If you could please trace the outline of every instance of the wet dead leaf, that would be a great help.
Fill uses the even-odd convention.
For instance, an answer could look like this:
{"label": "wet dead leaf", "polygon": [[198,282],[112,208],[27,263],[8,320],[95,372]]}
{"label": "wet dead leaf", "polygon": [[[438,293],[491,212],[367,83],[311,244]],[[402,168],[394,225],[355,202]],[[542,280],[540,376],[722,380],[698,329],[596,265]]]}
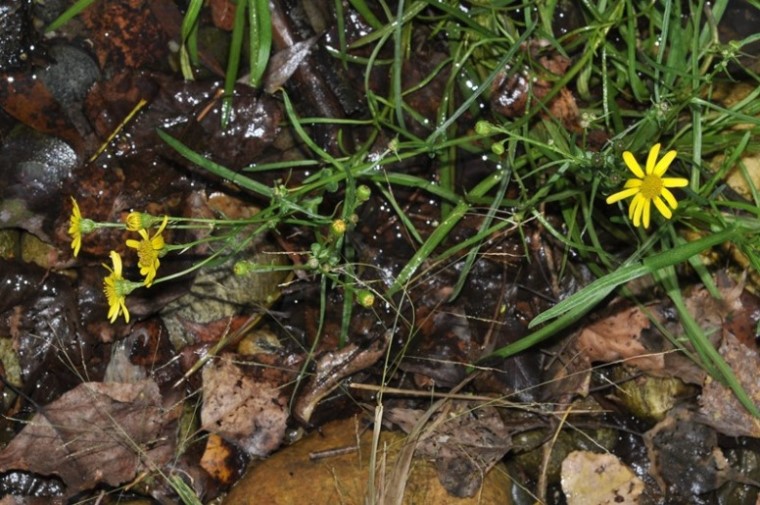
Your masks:
{"label": "wet dead leaf", "polygon": [[82,19],[90,31],[89,36],[101,67],[105,68],[111,65],[116,68],[150,68],[159,69],[168,66],[169,44],[161,26],[151,11],[151,2],[147,0],[130,0],[121,2],[96,2],[82,13]]}
{"label": "wet dead leaf", "polygon": [[266,369],[255,377],[247,371],[233,363],[233,355],[227,354],[205,366],[202,373],[203,385],[203,406],[201,412],[201,423],[204,430],[215,433],[237,445],[251,456],[266,456],[277,448],[283,440],[288,416],[287,409],[287,396],[282,389],[283,383],[282,376],[274,371],[269,375]]}
{"label": "wet dead leaf", "polygon": [[561,483],[568,505],[634,505],[639,503],[638,498],[644,490],[644,483],[625,465],[613,454],[602,454],[585,451],[573,451],[562,461]]}
{"label": "wet dead leaf", "polygon": [[616,366],[612,371],[612,381],[618,385],[611,394],[614,399],[626,407],[626,411],[639,418],[655,422],[662,420],[670,409],[687,397],[691,398],[695,397],[695,387],[686,385],[682,380],[676,377],[658,377],[646,374],[638,374],[631,376],[628,368],[621,366]]}
{"label": "wet dead leaf", "polygon": [[239,477],[237,469],[233,466],[237,463],[234,456],[234,450],[219,436],[213,433],[208,436],[205,450],[200,462],[200,466],[212,477],[222,485],[228,485],[232,484],[234,479]]}
{"label": "wet dead leaf", "polygon": [[715,298],[702,286],[697,287],[688,294],[685,301],[687,308],[694,317],[699,325],[708,335],[715,334],[715,340],[716,346],[720,335],[719,330],[729,323],[736,313],[740,313],[742,309],[741,295],[744,289],[744,281],[736,283],[720,275],[716,283],[725,285],[719,285],[720,298]]}
{"label": "wet dead leaf", "polygon": [[715,490],[728,480],[732,479],[733,474],[728,462],[717,444],[717,434],[713,429],[697,421],[693,413],[681,408],[670,411],[667,417],[645,433],[644,439],[651,464],[649,472],[657,482],[663,492],[667,492],[687,498]]}
{"label": "wet dead leaf", "polygon": [[417,455],[435,461],[439,480],[450,494],[460,497],[474,497],[483,484],[483,478],[512,447],[510,432],[495,408],[469,403],[459,403],[450,410],[446,411],[433,422],[431,429],[421,436],[417,448]]}
{"label": "wet dead leaf", "polygon": [[643,330],[649,328],[650,324],[648,316],[636,306],[615,313],[606,318],[592,324],[583,329],[577,339],[576,348],[587,356],[590,361],[610,362],[625,360],[628,365],[635,366],[645,371],[654,371],[661,370],[664,365],[664,358],[662,354],[654,354],[644,346],[641,340],[641,334]]}
{"label": "wet dead leaf", "polygon": [[[760,437],[760,420],[751,415],[741,404],[729,388],[707,376],[703,385],[702,393],[699,400],[700,406],[699,412],[703,420],[719,432],[729,436],[741,436]],[[723,343],[719,349],[721,355],[734,372],[742,387],[749,395],[756,405],[760,405],[760,379],[757,372],[760,368],[760,358],[757,351],[744,345],[732,334],[724,331]]]}
{"label": "wet dead leaf", "polygon": [[169,419],[163,412],[158,387],[151,379],[133,384],[117,383],[82,383],[40,411],[0,454],[0,471],[24,470],[43,475],[58,475],[66,486],[66,496],[71,496],[81,491],[90,489],[101,483],[116,486],[135,478],[139,472],[161,466],[169,460],[173,451],[168,439],[159,437],[162,428]]}
{"label": "wet dead leaf", "polygon": [[[18,356],[23,381],[34,385],[29,394],[37,404],[46,405],[66,391],[82,382],[81,375],[89,373],[99,377],[103,370],[98,367],[108,361],[104,355],[106,349],[93,340],[98,336],[83,331],[78,321],[81,313],[78,304],[78,296],[69,277],[29,264],[0,260],[0,270],[3,280],[0,286],[0,335],[11,337],[15,351]],[[98,273],[99,290],[102,294],[102,274]]]}
{"label": "wet dead leaf", "polygon": [[266,93],[275,94],[277,90],[285,85],[301,64],[308,57],[318,38],[315,36],[303,41],[295,43],[291,46],[281,50],[274,54],[270,60],[269,65],[270,70],[265,77],[264,89]]}
{"label": "wet dead leaf", "polygon": [[325,352],[316,360],[316,372],[306,385],[303,392],[297,400],[292,410],[293,416],[304,424],[308,424],[318,403],[330,393],[337,388],[342,380],[373,365],[384,355],[390,334],[388,333],[384,337],[376,339],[367,346],[351,343],[338,350]]}
{"label": "wet dead leaf", "polygon": [[236,6],[229,0],[210,0],[209,5],[211,12],[213,25],[223,30],[229,31],[233,31]]}
{"label": "wet dead leaf", "polygon": [[71,145],[77,153],[81,153],[84,149],[86,142],[82,135],[68,119],[61,105],[56,100],[43,81],[32,74],[26,73],[20,73],[16,75],[0,75],[0,106],[10,115],[39,132],[54,135],[64,140]]}

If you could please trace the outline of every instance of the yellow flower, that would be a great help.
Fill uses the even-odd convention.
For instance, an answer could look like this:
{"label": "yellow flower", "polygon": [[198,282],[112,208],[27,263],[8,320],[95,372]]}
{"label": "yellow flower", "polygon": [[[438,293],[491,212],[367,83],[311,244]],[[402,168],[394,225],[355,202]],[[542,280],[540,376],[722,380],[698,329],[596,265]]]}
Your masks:
{"label": "yellow flower", "polygon": [[347,229],[346,222],[342,219],[337,219],[332,221],[330,228],[331,232],[336,236],[339,237],[344,235]]}
{"label": "yellow flower", "polygon": [[675,150],[668,151],[661,160],[657,161],[661,145],[658,143],[652,147],[649,153],[644,170],[643,170],[630,151],[623,152],[623,159],[626,165],[637,178],[630,179],[626,182],[623,190],[610,196],[605,200],[609,205],[626,198],[633,196],[629,209],[629,217],[637,228],[643,223],[644,228],[648,228],[650,223],[651,203],[653,203],[660,213],[668,220],[672,217],[671,209],[676,209],[678,204],[673,194],[668,188],[683,187],[688,185],[688,180],[684,178],[668,178],[663,176],[677,155]]}
{"label": "yellow flower", "polygon": [[147,229],[159,222],[162,222],[169,217],[163,219],[146,213],[136,212],[130,212],[125,219],[125,224],[128,231],[138,231],[142,229]]}
{"label": "yellow flower", "polygon": [[93,231],[97,227],[97,223],[96,223],[90,219],[82,218],[79,206],[76,200],[71,196],[72,206],[72,213],[70,219],[70,224],[68,232],[72,239],[71,246],[74,256],[76,257],[80,251],[82,242],[82,236]]}
{"label": "yellow flower", "polygon": [[141,229],[137,230],[141,237],[141,240],[127,240],[126,245],[137,250],[138,258],[138,263],[141,275],[145,276],[144,285],[147,287],[151,286],[155,277],[160,264],[159,257],[165,246],[165,242],[161,234],[165,228],[168,222],[168,216],[165,216],[160,226],[154,235],[150,237],[145,229]]}
{"label": "yellow flower", "polygon": [[125,280],[122,276],[122,261],[120,255],[114,251],[110,251],[110,257],[112,262],[113,268],[103,265],[110,273],[104,280],[104,292],[106,296],[109,307],[108,318],[113,324],[119,315],[123,314],[125,322],[129,322],[130,316],[125,301],[126,296],[132,292],[135,288],[142,284]]}
{"label": "yellow flower", "polygon": [[78,254],[81,247],[82,237],[81,222],[82,220],[80,210],[77,201],[71,196],[72,204],[72,213],[70,219],[70,226],[67,233],[72,237],[71,245],[75,258]]}

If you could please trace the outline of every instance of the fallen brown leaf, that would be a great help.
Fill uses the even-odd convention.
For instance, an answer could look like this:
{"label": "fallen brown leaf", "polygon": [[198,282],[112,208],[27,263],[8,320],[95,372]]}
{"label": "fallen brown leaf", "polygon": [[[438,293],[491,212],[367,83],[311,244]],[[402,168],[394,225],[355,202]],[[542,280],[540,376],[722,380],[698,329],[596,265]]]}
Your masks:
{"label": "fallen brown leaf", "polygon": [[84,383],[69,391],[37,413],[0,454],[0,471],[25,470],[38,474],[59,476],[66,486],[65,493],[67,497],[102,483],[115,486],[133,479],[141,471],[162,466],[173,454],[172,442],[158,436],[167,419],[162,408],[158,387],[151,379],[132,384],[120,383]]}
{"label": "fallen brown leaf", "polygon": [[678,408],[670,411],[667,416],[644,435],[644,440],[651,464],[649,471],[663,491],[672,494],[674,498],[687,498],[716,489],[732,477],[731,469],[717,442],[717,434],[713,429],[697,421],[693,413],[684,409]]}
{"label": "fallen brown leaf", "polygon": [[[474,496],[482,486],[483,478],[493,467],[512,447],[511,434],[495,408],[471,403],[459,402],[451,405],[433,420],[420,437],[415,454],[416,456],[435,461],[439,480],[449,493],[462,498]],[[398,408],[389,410],[386,414],[388,420],[401,426],[405,431],[410,432],[425,412],[420,410]]]}
{"label": "fallen brown leaf", "polygon": [[632,307],[613,314],[588,326],[581,331],[575,347],[587,356],[590,361],[612,362],[624,359],[628,365],[635,366],[645,371],[654,371],[661,370],[664,365],[664,358],[662,353],[654,354],[644,346],[641,340],[641,332],[650,326],[649,318],[643,311],[636,307]]}
{"label": "fallen brown leaf", "polygon": [[[719,432],[729,436],[741,436],[760,437],[760,421],[747,411],[728,387],[707,376],[703,385],[702,393],[699,400],[701,420],[714,428]],[[732,334],[724,331],[723,343],[719,349],[721,355],[734,372],[742,387],[756,405],[760,405],[760,378],[757,373],[760,368],[760,358],[755,350],[745,346]]]}
{"label": "fallen brown leaf", "polygon": [[217,481],[223,485],[230,485],[238,476],[238,472],[234,466],[236,463],[234,455],[234,450],[219,436],[213,433],[208,436],[205,450],[200,462],[200,466]]}
{"label": "fallen brown leaf", "polygon": [[573,451],[562,462],[561,483],[568,505],[634,505],[639,503],[638,498],[644,490],[644,483],[625,465],[613,454],[602,454],[585,451]]}
{"label": "fallen brown leaf", "polygon": [[351,343],[338,350],[325,352],[316,361],[316,370],[314,375],[305,386],[302,393],[297,400],[292,410],[293,416],[303,424],[308,424],[318,403],[340,385],[340,381],[375,364],[385,353],[389,337],[387,333],[383,338],[374,340],[365,346]]}
{"label": "fallen brown leaf", "polygon": [[112,65],[117,67],[142,68],[148,67],[157,68],[164,66],[169,50],[167,37],[151,10],[151,2],[144,0],[130,0],[122,2],[96,2],[82,13],[82,19],[89,30],[93,47],[101,67]]}
{"label": "fallen brown leaf", "polygon": [[287,408],[287,396],[283,389],[283,375],[273,371],[267,376],[266,370],[255,378],[233,363],[233,355],[225,354],[219,359],[208,363],[202,371],[203,387],[203,406],[201,412],[201,421],[203,429],[216,434],[237,445],[251,456],[266,456],[280,446],[284,436],[288,417]]}

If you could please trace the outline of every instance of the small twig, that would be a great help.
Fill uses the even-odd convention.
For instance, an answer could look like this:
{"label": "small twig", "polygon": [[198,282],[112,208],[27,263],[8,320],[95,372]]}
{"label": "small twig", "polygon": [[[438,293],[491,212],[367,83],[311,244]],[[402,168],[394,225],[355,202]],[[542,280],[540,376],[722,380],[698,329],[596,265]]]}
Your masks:
{"label": "small twig", "polygon": [[101,155],[105,151],[108,146],[127,124],[148,102],[144,99],[140,99],[139,101],[127,115],[124,119],[114,130],[94,154],[89,158],[88,162],[91,163]]}
{"label": "small twig", "polygon": [[336,457],[356,452],[359,450],[359,446],[356,445],[352,446],[347,446],[330,449],[319,451],[309,453],[309,460],[314,461],[330,458]]}
{"label": "small twig", "polygon": [[237,342],[254,326],[259,322],[264,314],[256,313],[248,318],[238,329],[231,333],[229,331],[229,326],[223,335],[216,344],[203,355],[173,386],[175,388],[179,386],[188,379],[192,375],[205,365],[209,360],[213,358],[223,349],[227,346]]}
{"label": "small twig", "polygon": [[559,435],[562,431],[562,427],[565,423],[572,410],[572,407],[568,407],[564,412],[558,424],[552,439],[549,443],[544,445],[542,462],[541,463],[541,469],[537,484],[537,490],[538,498],[541,503],[547,503],[546,498],[546,494],[548,483],[547,477],[548,469],[551,459],[551,455]]}

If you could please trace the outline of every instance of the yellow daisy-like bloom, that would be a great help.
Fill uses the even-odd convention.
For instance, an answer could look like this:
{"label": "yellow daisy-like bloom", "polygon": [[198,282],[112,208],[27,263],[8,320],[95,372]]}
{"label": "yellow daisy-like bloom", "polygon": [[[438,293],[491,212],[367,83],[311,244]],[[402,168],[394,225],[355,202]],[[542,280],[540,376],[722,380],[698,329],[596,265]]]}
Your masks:
{"label": "yellow daisy-like bloom", "polygon": [[72,237],[71,246],[74,256],[76,257],[80,251],[82,240],[82,232],[81,225],[82,221],[81,214],[77,201],[71,196],[72,206],[72,213],[70,219],[70,226],[67,233]]}
{"label": "yellow daisy-like bloom", "polygon": [[98,227],[98,223],[86,218],[82,218],[79,206],[76,200],[71,196],[72,206],[72,213],[70,219],[70,225],[67,233],[72,237],[71,248],[72,246],[74,256],[76,257],[80,251],[82,243],[82,236],[91,232]]}
{"label": "yellow daisy-like bloom", "polygon": [[113,268],[103,265],[110,273],[104,280],[104,292],[106,296],[109,307],[108,318],[113,324],[120,314],[124,315],[125,322],[129,323],[130,315],[125,302],[125,297],[141,284],[125,280],[122,276],[122,262],[121,257],[116,251],[110,251],[110,257],[112,262]]}
{"label": "yellow daisy-like bloom", "polygon": [[668,220],[672,217],[671,209],[675,210],[678,204],[676,198],[668,188],[683,187],[688,185],[688,180],[684,178],[668,178],[663,176],[677,155],[674,149],[666,153],[661,160],[657,161],[661,145],[658,143],[652,147],[649,153],[644,171],[630,151],[623,152],[623,159],[626,165],[637,178],[630,179],[626,182],[623,190],[610,196],[605,200],[609,205],[626,198],[633,196],[629,209],[629,217],[637,228],[643,223],[644,228],[648,228],[650,223],[651,203],[653,203],[660,213]]}
{"label": "yellow daisy-like bloom", "polygon": [[160,264],[159,257],[165,246],[165,242],[162,236],[162,234],[168,222],[168,216],[165,216],[160,226],[154,235],[150,237],[145,229],[140,229],[136,231],[141,235],[141,240],[127,240],[126,245],[137,250],[138,258],[138,264],[141,275],[145,276],[144,284],[147,288],[151,286],[155,277]]}

